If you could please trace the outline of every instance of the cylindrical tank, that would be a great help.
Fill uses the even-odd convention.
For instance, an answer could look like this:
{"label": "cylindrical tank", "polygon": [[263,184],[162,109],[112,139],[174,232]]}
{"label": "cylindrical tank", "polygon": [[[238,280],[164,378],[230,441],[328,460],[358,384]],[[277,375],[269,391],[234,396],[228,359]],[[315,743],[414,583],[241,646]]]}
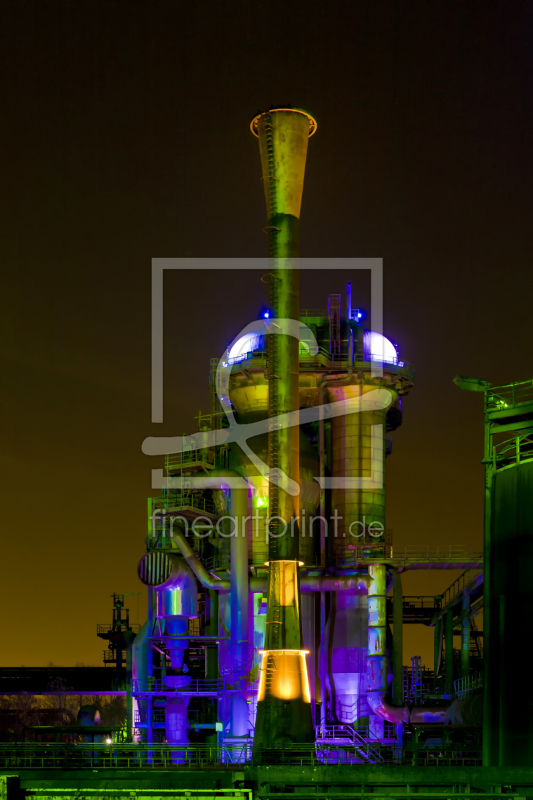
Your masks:
{"label": "cylindrical tank", "polygon": [[92,704],[81,705],[77,715],[77,725],[82,726],[97,726],[101,725],[101,716],[99,710]]}
{"label": "cylindrical tank", "polygon": [[[132,678],[134,690],[138,690],[147,687],[148,671],[148,647],[149,625],[148,621],[146,621],[139,632],[134,638],[132,646]],[[133,696],[133,716],[135,719],[135,712],[143,712],[147,704],[147,700],[138,696]],[[141,733],[135,734],[135,741],[146,740],[146,731],[141,729]]]}
{"label": "cylindrical tank", "polygon": [[[332,488],[331,509],[341,520],[330,532],[330,556],[332,565],[342,567],[346,560],[352,560],[355,548],[366,543],[376,544],[384,539],[385,527],[385,498],[386,409],[366,410],[332,418],[331,429],[332,474],[336,477],[371,479],[376,485],[371,488]],[[347,595],[340,593],[333,601],[330,623],[332,631],[330,642],[329,676],[331,691],[331,706],[335,721],[352,723],[359,719],[368,718],[371,725],[373,715],[367,701],[368,598],[363,595]],[[352,384],[328,387],[330,401],[345,402],[358,398],[362,401],[366,393],[374,391],[376,386],[355,378]],[[397,399],[393,393],[392,402]]]}
{"label": "cylindrical tank", "polygon": [[490,675],[490,695],[488,699],[490,718],[491,764],[503,766],[524,766],[533,762],[533,706],[528,702],[521,702],[517,693],[517,681],[523,679],[527,653],[527,613],[533,606],[533,485],[533,461],[524,461],[501,468],[493,474],[491,526],[489,553],[485,552],[485,560],[489,562],[489,582],[485,589],[489,607],[489,628],[484,653]]}
{"label": "cylindrical tank", "polygon": [[[167,697],[165,713],[165,735],[167,743],[172,744],[176,743],[181,744],[187,744],[187,713],[189,701],[189,697]],[[181,748],[173,752],[171,749],[171,759],[173,763],[183,763],[185,759],[185,748]]]}
{"label": "cylindrical tank", "polygon": [[[311,530],[310,520],[317,512],[320,496],[320,490],[315,478],[319,473],[318,454],[303,430],[299,430],[300,482],[300,523],[298,528],[299,540],[299,558],[307,566],[313,566],[317,563],[319,539],[316,530]],[[269,515],[268,503],[269,485],[266,479],[258,483],[252,503],[253,515],[248,524],[248,559],[255,565],[263,565],[268,559],[268,538],[266,528],[266,521]],[[267,434],[262,434],[250,440],[251,449],[266,463],[268,459],[268,447]],[[257,470],[246,457],[240,457],[239,463],[233,467],[246,477],[252,479],[257,475]],[[255,414],[247,414],[247,406],[243,403],[239,411],[239,424],[246,424],[259,418]],[[254,387],[249,386],[247,398],[253,397]],[[234,402],[233,393],[230,392],[230,399]],[[260,418],[266,419],[265,413]]]}
{"label": "cylindrical tank", "polygon": [[132,678],[137,684],[135,685],[145,687],[148,675],[148,654],[147,641],[149,634],[149,623],[146,621],[139,632],[134,639],[132,647]]}
{"label": "cylindrical tank", "polygon": [[[87,704],[80,707],[77,717],[77,725],[84,726],[98,726],[102,725],[100,711],[93,704]],[[84,741],[89,743],[102,743],[102,735],[96,735],[92,734],[84,736]]]}
{"label": "cylindrical tank", "polygon": [[370,710],[366,699],[367,687],[368,597],[362,594],[358,595],[345,592],[332,593],[332,603],[326,635],[329,646],[328,673],[326,679],[326,684],[330,695],[333,720],[341,724],[352,723],[369,716]]}
{"label": "cylindrical tank", "polygon": [[[198,591],[195,577],[185,560],[172,553],[152,551],[143,556],[138,566],[138,576],[144,584],[156,588],[154,593],[156,603],[155,616],[161,620],[164,626],[163,635],[171,637],[184,636],[183,640],[167,639],[172,670],[182,670],[185,651],[188,647],[188,639],[184,637],[187,632],[189,619],[198,616]],[[172,682],[172,677],[167,677],[167,683]],[[180,679],[181,686],[184,680]]]}
{"label": "cylindrical tank", "polygon": [[[371,479],[377,484],[370,488],[333,488],[332,493],[332,511],[336,511],[341,519],[337,529],[331,532],[331,554],[335,564],[353,556],[353,551],[359,544],[383,542],[385,530],[385,478],[386,426],[387,408],[348,414],[332,418],[332,474],[338,477]],[[358,397],[362,400],[365,394],[375,390],[375,386],[360,384],[357,380],[351,385],[328,387],[328,394],[331,401],[344,402]],[[396,400],[397,394],[392,392],[391,403]]]}

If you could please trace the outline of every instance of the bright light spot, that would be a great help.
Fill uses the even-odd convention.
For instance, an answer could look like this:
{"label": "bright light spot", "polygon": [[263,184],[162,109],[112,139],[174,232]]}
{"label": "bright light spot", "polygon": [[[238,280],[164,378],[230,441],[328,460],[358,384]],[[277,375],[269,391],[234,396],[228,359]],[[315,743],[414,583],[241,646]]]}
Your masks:
{"label": "bright light spot", "polygon": [[107,738],[106,741],[107,744],[111,744],[112,743],[112,739],[111,738]]}
{"label": "bright light spot", "polygon": [[252,332],[241,337],[231,348],[229,352],[229,358],[234,359],[245,355],[245,354],[254,350],[263,350],[263,337],[260,333]]}
{"label": "bright light spot", "polygon": [[258,497],[256,501],[256,507],[259,508],[264,507],[268,505],[268,501],[267,498],[262,497]]}
{"label": "bright light spot", "polygon": [[267,310],[264,314],[264,318],[267,319],[269,318],[269,313]]}
{"label": "bright light spot", "polygon": [[365,360],[396,364],[398,363],[398,355],[395,347],[388,339],[378,332],[368,331],[364,331],[364,338],[363,342],[364,356]]}

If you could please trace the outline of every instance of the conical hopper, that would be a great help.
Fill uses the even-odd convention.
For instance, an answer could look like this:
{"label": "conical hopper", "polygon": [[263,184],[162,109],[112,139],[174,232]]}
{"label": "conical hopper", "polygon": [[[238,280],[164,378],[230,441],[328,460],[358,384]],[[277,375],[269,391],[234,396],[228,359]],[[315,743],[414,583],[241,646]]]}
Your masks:
{"label": "conical hopper", "polygon": [[309,136],[316,131],[316,120],[305,112],[297,109],[273,109],[256,116],[251,124],[252,131],[259,139],[262,173],[268,217],[270,222],[279,214],[289,215],[299,219],[300,215],[306,161]]}

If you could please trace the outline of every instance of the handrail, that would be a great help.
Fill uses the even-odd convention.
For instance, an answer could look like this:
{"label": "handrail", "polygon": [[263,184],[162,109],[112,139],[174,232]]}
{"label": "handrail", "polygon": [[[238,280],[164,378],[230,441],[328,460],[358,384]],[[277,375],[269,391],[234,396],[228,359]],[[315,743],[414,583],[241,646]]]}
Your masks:
{"label": "handrail", "polygon": [[[301,367],[309,366],[313,368],[318,368],[326,366],[330,368],[346,369],[349,362],[348,352],[343,352],[338,354],[334,354],[322,347],[318,347],[313,354],[301,349],[299,353],[299,362]],[[415,374],[414,366],[408,362],[394,358],[389,359],[385,357],[381,358],[374,357],[370,359],[366,357],[360,358],[355,357],[354,366],[360,369],[366,369],[373,363],[378,363]],[[239,364],[245,364],[251,368],[258,366],[257,362],[262,362],[260,366],[265,369],[268,364],[268,353],[260,350],[255,350],[228,359],[228,365],[232,367]]]}
{"label": "handrail", "polygon": [[533,380],[526,381],[500,386],[491,386],[485,393],[485,413],[492,411],[501,411],[511,409],[527,403],[533,403]]}
{"label": "handrail", "polygon": [[463,589],[482,575],[483,571],[479,569],[467,569],[441,594],[442,602],[442,608],[444,608],[463,591]]}
{"label": "handrail", "polygon": [[[190,492],[185,492],[170,489],[160,496],[152,499],[153,507],[153,511],[162,507],[177,508],[194,508],[208,513],[215,514],[216,510],[215,503],[210,497],[206,497]],[[156,524],[156,529],[163,526],[162,517],[157,517]]]}
{"label": "handrail", "polygon": [[97,634],[108,633],[119,633],[129,631],[127,630],[137,633],[141,630],[141,625],[137,623],[129,623],[126,627],[125,620],[123,620],[124,624],[119,630],[118,625],[114,625],[112,622],[100,624],[97,624]]}
{"label": "handrail", "polygon": [[325,309],[300,309],[299,315],[300,319],[304,319],[310,317],[317,317],[328,318],[328,311]]}
{"label": "handrail", "polygon": [[533,444],[531,428],[523,432],[514,434],[505,440],[493,443],[493,456],[495,469],[498,470],[515,463],[519,463],[533,459]]}
{"label": "handrail", "polygon": [[422,766],[477,766],[481,764],[481,749],[478,745],[456,743],[447,747],[425,744],[403,747],[400,741],[377,746],[373,745],[366,750],[361,746],[323,742],[304,744],[288,744],[277,748],[257,747],[252,750],[252,740],[248,739],[242,743],[226,743],[214,745],[185,743],[148,744],[139,742],[135,744],[74,742],[67,743],[37,742],[0,742],[0,768],[13,770],[36,769],[62,770],[66,768],[87,769],[115,769],[119,768],[150,769],[175,766],[196,768],[203,765],[239,763],[297,765],[329,765],[371,763]]}
{"label": "handrail", "polygon": [[483,551],[467,545],[389,545],[385,543],[378,543],[374,545],[364,544],[353,545],[349,555],[344,556],[336,561],[336,567],[343,567],[356,566],[359,562],[370,561],[384,561],[399,562],[403,565],[410,563],[444,563],[483,562]]}
{"label": "handrail", "polygon": [[[442,563],[483,562],[483,551],[467,545],[429,545],[425,546],[413,545],[391,545],[382,542],[376,545],[362,544],[353,545],[353,549],[348,551],[346,555],[336,559],[332,565],[339,569],[348,569],[356,567],[361,562],[387,561],[407,563],[426,562]],[[209,570],[227,568],[230,560],[228,553],[219,552],[204,560],[204,566]],[[265,560],[264,556],[259,555],[249,561],[250,566],[263,567]],[[320,566],[319,555],[305,561],[305,567]]]}
{"label": "handrail", "polygon": [[480,673],[473,673],[473,674],[454,680],[453,684],[454,692],[459,698],[470,696],[483,688],[483,675]]}
{"label": "handrail", "polygon": [[249,676],[245,674],[239,674],[228,677],[211,679],[205,678],[196,679],[185,675],[171,676],[164,678],[149,678],[145,681],[133,680],[132,691],[134,695],[150,694],[152,693],[193,695],[197,694],[212,695],[242,691],[244,681],[247,689],[251,691],[258,682],[258,676]]}
{"label": "handrail", "polygon": [[178,453],[167,454],[165,457],[165,466],[167,470],[178,468],[183,464],[202,463],[214,465],[215,461],[215,451],[212,449],[197,449],[186,450],[186,449]]}

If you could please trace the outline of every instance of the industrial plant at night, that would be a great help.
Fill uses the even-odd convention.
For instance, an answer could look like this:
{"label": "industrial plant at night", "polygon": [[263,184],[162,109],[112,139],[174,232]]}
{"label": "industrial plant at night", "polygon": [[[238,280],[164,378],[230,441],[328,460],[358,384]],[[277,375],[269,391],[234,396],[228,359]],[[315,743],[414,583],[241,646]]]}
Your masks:
{"label": "industrial plant at night", "polygon": [[[533,708],[528,694],[527,627],[533,604],[533,380],[497,386],[476,378],[456,376],[457,389],[479,394],[479,439],[484,438],[485,499],[483,544],[441,546],[396,544],[387,523],[386,461],[393,456],[394,432],[409,419],[410,394],[416,392],[415,366],[387,335],[379,315],[361,307],[347,269],[345,293],[316,298],[317,309],[301,308],[299,285],[312,280],[312,270],[300,269],[300,217],[307,157],[312,158],[317,122],[310,112],[291,107],[272,107],[251,120],[267,209],[268,270],[256,274],[264,285],[264,308],[248,308],[250,323],[206,369],[212,408],[193,420],[172,421],[195,431],[174,439],[146,438],[142,447],[158,487],[148,502],[146,550],[138,565],[138,579],[147,590],[148,604],[137,627],[130,622],[127,597],[115,594],[113,620],[97,628],[106,644],[107,668],[71,668],[65,685],[48,693],[59,695],[117,695],[126,698],[126,726],[101,726],[98,711],[86,702],[74,726],[30,726],[20,741],[0,742],[0,764],[8,800],[27,794],[46,797],[119,797],[354,798],[376,797],[465,798],[506,794],[519,798],[533,796]],[[458,571],[446,591],[417,598],[404,593],[405,574],[414,571]],[[404,658],[404,626],[423,625],[432,630],[434,659]],[[46,689],[27,670],[3,670],[0,693],[39,695]]]}

